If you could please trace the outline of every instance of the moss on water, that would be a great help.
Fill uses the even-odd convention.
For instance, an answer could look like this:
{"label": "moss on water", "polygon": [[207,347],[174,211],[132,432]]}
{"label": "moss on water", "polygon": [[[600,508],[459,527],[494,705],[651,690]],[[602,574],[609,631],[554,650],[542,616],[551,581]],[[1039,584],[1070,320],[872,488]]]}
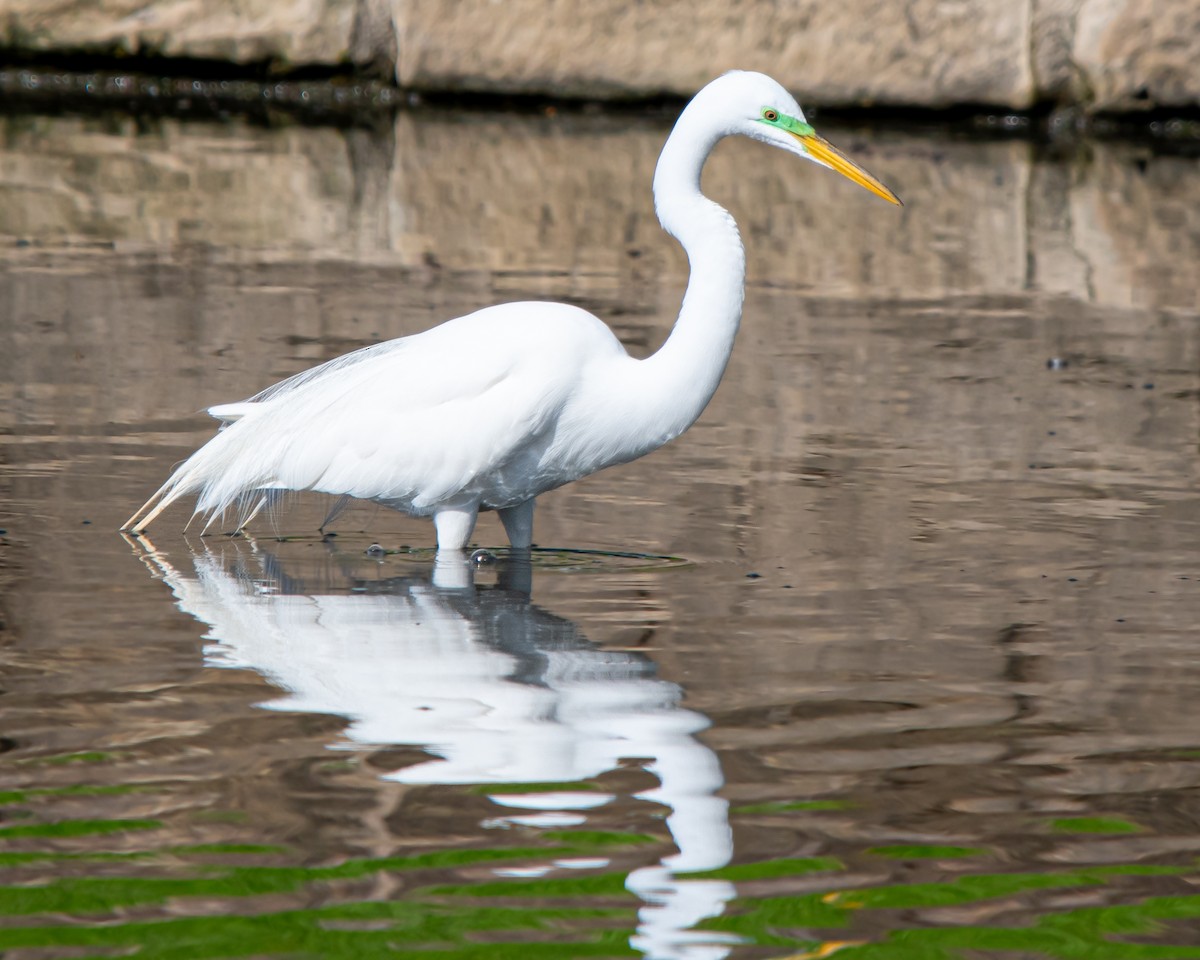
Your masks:
{"label": "moss on water", "polygon": [[97,819],[95,820],[67,820],[48,823],[31,824],[9,827],[0,827],[0,840],[32,838],[65,838],[157,829],[163,826],[162,821],[147,819]]}
{"label": "moss on water", "polygon": [[60,766],[78,764],[97,764],[126,759],[126,755],[103,751],[82,751],[21,760],[20,763],[28,765]]}
{"label": "moss on water", "polygon": [[546,831],[541,834],[544,839],[569,845],[577,848],[582,847],[587,848],[647,844],[663,842],[658,838],[647,834],[603,831],[572,830],[570,831]]}
{"label": "moss on water", "polygon": [[833,800],[811,800],[807,801],[779,801],[739,806],[732,808],[731,813],[748,815],[796,812],[813,812],[849,809],[852,805],[845,801]]}
{"label": "moss on water", "polygon": [[[504,848],[438,850],[405,856],[358,858],[327,866],[237,864],[235,856],[291,857],[296,851],[273,844],[207,843],[134,851],[0,851],[0,867],[24,868],[52,861],[95,861],[124,875],[71,876],[0,886],[0,916],[21,920],[0,929],[0,952],[66,950],[82,958],[134,953],[141,960],[199,960],[216,957],[455,958],[486,960],[629,956],[641,901],[629,891],[624,870],[558,871],[532,879],[488,877],[490,865],[525,861],[543,868],[557,858],[662,844],[662,839],[634,832],[565,829],[538,833],[540,843]],[[1144,942],[1172,938],[1172,923],[1200,921],[1200,895],[1148,896],[1145,881],[1165,881],[1195,872],[1195,865],[1123,864],[1058,871],[960,874],[948,879],[855,887],[841,860],[831,857],[784,857],[677,876],[680,884],[717,879],[739,884],[739,898],[692,930],[702,943],[705,931],[797,957],[842,956],[856,960],[957,960],[972,955],[1009,953],[1059,960],[1200,960],[1200,946]],[[100,837],[162,827],[158,820],[63,820],[5,827],[0,838]],[[966,907],[991,901],[1022,923],[928,925],[924,911]],[[990,850],[964,846],[906,844],[870,848],[874,856],[915,860],[989,856]],[[1137,903],[1047,911],[1048,892],[1107,887]],[[390,898],[327,903],[313,908],[278,909],[277,896],[302,895],[301,904],[317,903],[363,889],[396,891]],[[396,883],[346,887],[345,883],[387,873],[412,875]],[[462,869],[461,882],[445,883],[439,872]],[[133,875],[149,860],[147,873],[185,870],[185,875]],[[169,915],[145,920],[145,911],[166,906]],[[190,901],[203,905],[205,916],[187,916]],[[795,893],[798,878],[813,892]],[[143,919],[123,921],[132,909]]]}
{"label": "moss on water", "polygon": [[512,849],[444,851],[407,857],[350,860],[333,867],[214,867],[197,876],[181,878],[98,877],[64,878],[44,885],[0,887],[0,917],[53,913],[81,916],[104,914],[136,904],[160,904],[169,899],[193,897],[238,899],[253,896],[294,892],[309,884],[361,878],[379,872],[448,868],[541,856],[560,856],[575,852],[567,848],[516,848]]}
{"label": "moss on water", "polygon": [[891,845],[868,848],[867,853],[892,859],[948,859],[965,858],[988,855],[989,851],[983,848],[946,845]]}
{"label": "moss on water", "polygon": [[811,858],[785,858],[733,866],[707,871],[682,874],[686,879],[721,879],[733,882],[770,879],[807,874],[817,872],[843,870],[844,866],[839,860],[829,857],[813,857]]}
{"label": "moss on water", "polygon": [[484,795],[515,795],[557,792],[597,792],[600,788],[595,784],[584,781],[572,781],[568,782],[544,782],[478,785],[471,788],[472,793]]}
{"label": "moss on water", "polygon": [[1052,831],[1058,833],[1097,834],[1129,834],[1142,832],[1143,828],[1137,824],[1122,818],[1112,817],[1073,817],[1051,820],[1049,826]]}
{"label": "moss on water", "polygon": [[145,785],[114,785],[110,786],[90,785],[75,785],[55,788],[34,788],[10,791],[0,791],[0,806],[4,806],[24,803],[43,798],[58,798],[104,796],[118,796],[132,793],[152,791],[158,788]]}

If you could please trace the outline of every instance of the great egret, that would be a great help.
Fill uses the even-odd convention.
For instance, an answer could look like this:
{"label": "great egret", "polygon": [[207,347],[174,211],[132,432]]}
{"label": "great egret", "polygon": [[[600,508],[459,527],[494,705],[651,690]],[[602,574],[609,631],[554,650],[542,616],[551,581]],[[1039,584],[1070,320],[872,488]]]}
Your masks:
{"label": "great egret", "polygon": [[895,194],[814,132],[796,101],[779,83],[760,73],[730,72],[706,85],[683,110],[660,155],[652,184],[661,226],[680,242],[690,261],[689,281],[676,323],[663,347],[643,361],[631,358],[605,323],[579,308],[558,303],[522,302],[492,306],[418,334],[367,347],[287,379],[244,401],[209,408],[224,427],[186,461],[122,528],[138,533],[182,495],[198,494],[193,514],[208,513],[211,520],[238,506],[240,528],[280,491],[311,490],[370,500],[419,516],[433,516],[440,551],[465,548],[481,510],[497,510],[513,548],[531,546],[535,496],[611,465],[631,461],[678,437],[700,416],[722,378],[740,321],[744,292],[744,250],[732,215],[700,193],[701,169],[713,147],[725,136],[744,135],[834,170],[894,204],[901,204]]}

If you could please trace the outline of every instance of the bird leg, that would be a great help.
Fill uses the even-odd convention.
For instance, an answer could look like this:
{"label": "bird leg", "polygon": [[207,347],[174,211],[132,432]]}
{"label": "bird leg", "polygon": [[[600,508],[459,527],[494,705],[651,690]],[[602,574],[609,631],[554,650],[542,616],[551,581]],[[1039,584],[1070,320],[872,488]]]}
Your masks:
{"label": "bird leg", "polygon": [[478,514],[478,503],[470,503],[439,508],[434,514],[433,519],[437,535],[438,550],[462,550],[467,546],[474,528]]}
{"label": "bird leg", "polygon": [[527,549],[532,545],[533,522],[535,499],[532,498],[516,506],[500,509],[498,513],[512,547],[516,549]]}

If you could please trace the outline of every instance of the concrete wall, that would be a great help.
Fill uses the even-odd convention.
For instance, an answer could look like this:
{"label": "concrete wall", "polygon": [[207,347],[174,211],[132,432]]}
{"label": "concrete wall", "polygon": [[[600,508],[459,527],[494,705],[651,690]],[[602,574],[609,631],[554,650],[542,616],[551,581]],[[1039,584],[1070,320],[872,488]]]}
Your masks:
{"label": "concrete wall", "polygon": [[391,75],[403,86],[424,89],[601,97],[689,94],[713,76],[730,68],[760,69],[778,78],[809,104],[864,106],[896,104],[935,107],[975,102],[1019,109],[1044,101],[1077,103],[1100,110],[1200,106],[1200,5],[1193,0],[863,0],[725,0],[719,4],[680,0],[636,3],[607,0],[509,0],[488,3],[433,0],[114,0],[0,0],[0,30],[9,49],[210,58],[241,64],[267,61],[282,67],[350,65]]}

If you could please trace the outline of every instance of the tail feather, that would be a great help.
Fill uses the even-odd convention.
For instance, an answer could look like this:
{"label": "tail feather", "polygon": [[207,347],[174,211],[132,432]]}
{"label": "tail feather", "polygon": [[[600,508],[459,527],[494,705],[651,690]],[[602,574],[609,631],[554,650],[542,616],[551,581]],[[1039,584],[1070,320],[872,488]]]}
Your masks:
{"label": "tail feather", "polygon": [[206,412],[215,419],[221,421],[223,425],[231,424],[253,412],[257,404],[251,401],[242,401],[209,407]]}
{"label": "tail feather", "polygon": [[121,529],[138,535],[163,511],[187,492],[187,488],[179,487],[171,488],[172,484],[170,480],[166,485],[153,495],[125,524]]}
{"label": "tail feather", "polygon": [[201,535],[202,537],[206,535],[212,525],[222,514],[214,512],[214,513],[209,514],[201,530]]}
{"label": "tail feather", "polygon": [[[141,522],[143,518],[159,500],[169,493],[174,485],[178,471],[175,472],[153,495],[140,507],[135,512],[119,529],[123,532],[140,533],[150,521]],[[162,510],[161,506],[152,513],[154,517]]]}
{"label": "tail feather", "polygon": [[266,507],[271,500],[271,491],[261,493],[262,494],[254,505],[247,511],[242,511],[242,515],[238,521],[237,529],[242,530]]}
{"label": "tail feather", "polygon": [[[193,514],[206,514],[208,518],[205,528],[235,505],[253,495],[263,497],[263,491],[272,486],[268,479],[253,472],[232,470],[240,446],[236,429],[243,421],[233,421],[177,468],[163,485],[120,529],[139,534],[164,511],[183,496],[197,494],[197,501]],[[260,502],[252,508],[251,517],[261,509],[264,503]]]}
{"label": "tail feather", "polygon": [[406,351],[412,340],[408,338],[372,346],[305,371],[271,387],[248,400],[214,406],[208,412],[222,422],[219,432],[176,469],[166,482],[121,528],[138,534],[185,494],[197,496],[193,516],[204,515],[210,522],[236,508],[244,518],[238,528],[275,501],[273,491],[316,489],[329,464],[320,451],[304,451],[302,442],[316,421],[326,423],[324,436],[334,436],[328,425],[327,412],[341,403],[356,390],[363,390],[378,382],[390,383],[397,378],[384,375],[383,363]]}
{"label": "tail feather", "polygon": [[335,501],[320,524],[318,529],[322,531],[342,514],[349,504],[352,498],[348,495],[341,495]]}

